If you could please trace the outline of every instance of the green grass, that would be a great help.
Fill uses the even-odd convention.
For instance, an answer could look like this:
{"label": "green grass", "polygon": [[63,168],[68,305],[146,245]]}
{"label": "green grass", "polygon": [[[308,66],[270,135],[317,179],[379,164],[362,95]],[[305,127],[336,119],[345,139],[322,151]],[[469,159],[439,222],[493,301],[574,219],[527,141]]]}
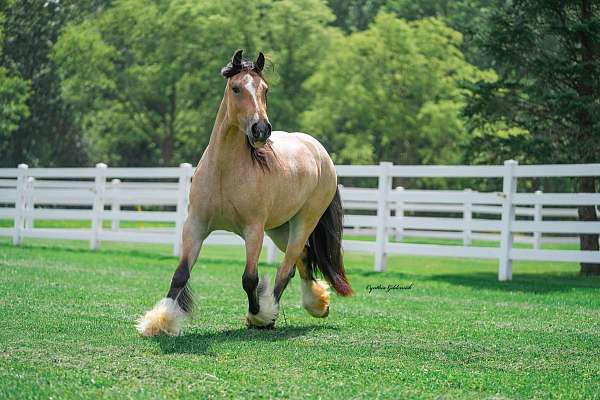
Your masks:
{"label": "green grass", "polygon": [[[577,264],[515,262],[513,282],[498,283],[496,262],[490,261],[419,257],[390,257],[388,273],[373,273],[371,256],[353,253],[346,255],[347,271],[357,294],[351,298],[333,297],[329,319],[312,319],[301,307],[297,276],[283,296],[283,312],[274,331],[246,330],[242,321],[248,304],[240,284],[244,263],[242,248],[205,247],[191,280],[199,307],[182,337],[140,338],[134,330],[134,320],[165,294],[176,262],[169,246],[105,244],[100,252],[87,251],[87,242],[28,241],[21,247],[12,247],[7,239],[0,239],[0,398],[269,398],[273,397],[292,398],[599,398],[600,386],[600,279],[577,277]],[[368,291],[366,285],[411,284],[412,290]],[[262,263],[259,271],[274,276],[275,266]]]}
{"label": "green grass", "polygon": [[[91,220],[34,220],[34,228],[50,228],[73,229],[91,229]],[[135,229],[152,228],[174,228],[176,223],[151,221],[131,221],[123,220],[119,224],[120,228],[130,229],[137,228]],[[8,219],[0,219],[0,227],[14,227],[14,220]],[[111,229],[111,220],[103,220],[103,229]]]}

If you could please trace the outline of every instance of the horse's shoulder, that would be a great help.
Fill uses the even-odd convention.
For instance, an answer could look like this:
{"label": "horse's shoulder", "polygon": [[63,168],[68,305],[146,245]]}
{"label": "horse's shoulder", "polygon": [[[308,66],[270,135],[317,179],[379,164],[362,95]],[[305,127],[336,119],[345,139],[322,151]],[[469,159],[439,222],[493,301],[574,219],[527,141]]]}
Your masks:
{"label": "horse's shoulder", "polygon": [[314,151],[315,150],[320,153],[325,150],[319,141],[315,138],[305,133],[301,132],[296,132],[274,131],[271,136],[272,141],[274,142],[276,146],[281,146],[300,147]]}

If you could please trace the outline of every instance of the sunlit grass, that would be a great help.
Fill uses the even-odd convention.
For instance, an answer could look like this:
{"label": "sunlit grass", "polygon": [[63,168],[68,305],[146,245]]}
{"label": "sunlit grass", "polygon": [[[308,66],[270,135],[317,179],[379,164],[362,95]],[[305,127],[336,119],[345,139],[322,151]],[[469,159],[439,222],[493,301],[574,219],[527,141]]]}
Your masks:
{"label": "sunlit grass", "polygon": [[[283,309],[275,331],[248,331],[242,321],[248,304],[240,283],[244,264],[242,247],[206,246],[191,279],[199,308],[181,338],[140,339],[133,327],[135,319],[165,294],[176,262],[168,245],[157,246],[104,243],[98,252],[87,251],[88,243],[28,239],[23,247],[13,247],[5,237],[0,243],[0,398],[266,398],[434,398],[445,395],[450,398],[593,398],[599,394],[600,279],[579,277],[577,264],[515,262],[513,282],[497,282],[497,264],[493,261],[391,256],[388,273],[372,273],[372,256],[353,253],[346,254],[347,271],[357,294],[353,298],[333,298],[328,320],[313,319],[301,308],[298,277],[292,281],[282,300]],[[367,290],[367,286],[410,285],[411,290]],[[274,275],[276,266],[261,263],[259,272]]]}

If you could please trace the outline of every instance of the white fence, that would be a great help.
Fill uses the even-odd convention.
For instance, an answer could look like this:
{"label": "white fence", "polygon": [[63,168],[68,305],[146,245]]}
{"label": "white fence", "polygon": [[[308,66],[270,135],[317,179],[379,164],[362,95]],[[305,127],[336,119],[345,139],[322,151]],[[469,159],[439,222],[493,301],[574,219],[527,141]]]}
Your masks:
{"label": "white fence", "polygon": [[[387,254],[400,254],[499,259],[499,280],[512,279],[512,260],[541,260],[583,262],[600,262],[600,252],[568,250],[541,250],[541,244],[548,242],[576,242],[575,234],[600,232],[600,222],[577,222],[576,205],[600,205],[600,194],[580,193],[517,193],[517,179],[523,177],[561,177],[600,176],[600,164],[572,165],[537,165],[521,166],[511,160],[501,166],[396,166],[389,163],[367,166],[337,166],[339,177],[370,177],[378,180],[378,189],[340,187],[346,213],[345,220],[346,232],[375,235],[375,241],[344,240],[345,251],[362,251],[375,254],[375,271],[386,270]],[[0,219],[15,220],[12,227],[0,227],[0,236],[12,236],[15,245],[27,237],[89,240],[92,249],[97,249],[102,241],[120,241],[173,244],[173,253],[178,255],[182,225],[186,215],[188,195],[193,168],[188,163],[174,168],[109,168],[102,163],[93,168],[30,168],[23,164],[15,169],[0,169]],[[503,182],[503,192],[421,190],[392,189],[393,177],[501,178]],[[43,228],[36,226],[35,220],[86,220],[91,222],[87,228]],[[401,239],[408,236],[462,240],[464,246],[402,243]],[[205,243],[210,244],[242,244],[240,237],[216,231]],[[129,229],[121,226],[121,221],[166,222],[172,226]],[[499,242],[499,247],[471,247],[472,240],[489,240]],[[277,250],[268,238],[265,242],[269,261],[274,261]],[[515,242],[531,243],[533,248],[513,248]],[[103,221],[110,221],[110,228],[103,227]]]}

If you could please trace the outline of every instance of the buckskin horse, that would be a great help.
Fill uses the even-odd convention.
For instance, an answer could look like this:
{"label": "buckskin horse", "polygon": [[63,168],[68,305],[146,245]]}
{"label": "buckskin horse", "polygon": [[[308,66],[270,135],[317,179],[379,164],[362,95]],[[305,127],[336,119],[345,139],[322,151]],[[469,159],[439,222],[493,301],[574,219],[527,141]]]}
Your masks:
{"label": "buckskin horse", "polygon": [[[237,50],[230,61],[221,71],[227,82],[209,142],[194,172],[189,198],[188,215],[182,230],[182,252],[167,295],[137,321],[137,329],[142,336],[179,335],[183,322],[192,310],[193,303],[188,281],[204,240],[213,230],[226,230],[237,234],[245,240],[246,263],[241,283],[248,297],[247,326],[251,328],[273,328],[279,312],[279,302],[288,283],[298,269],[301,280],[302,304],[311,316],[325,318],[329,313],[329,283],[338,295],[348,296],[353,293],[344,271],[341,247],[343,213],[334,165],[325,148],[314,138],[304,133],[273,131],[267,115],[267,83],[262,75],[266,57],[261,52],[255,62],[242,58],[242,50]],[[277,271],[275,284],[272,290],[266,276],[259,279],[257,266],[265,232],[285,255]],[[327,282],[314,278],[318,269]]]}

